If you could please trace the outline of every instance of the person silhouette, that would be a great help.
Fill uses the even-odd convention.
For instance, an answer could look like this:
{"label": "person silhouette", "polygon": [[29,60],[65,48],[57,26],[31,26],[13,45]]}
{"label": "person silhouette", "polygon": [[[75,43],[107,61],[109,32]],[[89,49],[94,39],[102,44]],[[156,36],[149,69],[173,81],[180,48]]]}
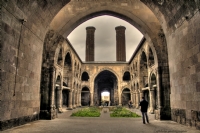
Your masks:
{"label": "person silhouette", "polygon": [[146,118],[147,123],[149,123],[149,121],[147,113],[148,103],[145,99],[146,98],[142,97],[142,101],[140,102],[139,106],[141,106],[142,117],[143,119],[143,124],[145,124],[145,116]]}

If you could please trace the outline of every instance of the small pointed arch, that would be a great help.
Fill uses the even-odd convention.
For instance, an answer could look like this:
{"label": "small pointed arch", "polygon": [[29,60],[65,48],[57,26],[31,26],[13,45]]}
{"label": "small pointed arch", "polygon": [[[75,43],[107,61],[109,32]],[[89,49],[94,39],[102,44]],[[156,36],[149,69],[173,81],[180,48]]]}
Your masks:
{"label": "small pointed arch", "polygon": [[135,65],[135,69],[137,72],[138,68],[138,63],[136,61]]}
{"label": "small pointed arch", "polygon": [[60,85],[58,86],[60,86],[61,82],[61,76],[59,74],[56,79],[56,86]]}
{"label": "small pointed arch", "polygon": [[76,83],[74,81],[73,87],[77,86],[76,85]]}
{"label": "small pointed arch", "polygon": [[155,64],[154,57],[153,53],[151,48],[149,46],[149,59],[148,60],[149,66],[151,66]]}
{"label": "small pointed arch", "polygon": [[58,65],[62,65],[63,58],[62,55],[62,49],[61,47],[58,55],[57,63]]}
{"label": "small pointed arch", "polygon": [[139,91],[139,84],[137,82],[136,86],[136,90]]}
{"label": "small pointed arch", "polygon": [[71,56],[69,52],[68,52],[65,57],[64,66],[72,67],[72,65]]}
{"label": "small pointed arch", "polygon": [[123,76],[123,81],[130,81],[131,78],[130,73],[129,71],[126,71]]}
{"label": "small pointed arch", "polygon": [[89,80],[89,76],[87,72],[83,72],[81,78],[82,81],[88,81]]}
{"label": "small pointed arch", "polygon": [[130,93],[130,89],[128,88],[124,88],[122,91],[122,93]]}
{"label": "small pointed arch", "polygon": [[152,73],[151,77],[150,81],[151,79],[151,84],[152,86],[156,85],[156,77],[154,73]]}
{"label": "small pointed arch", "polygon": [[76,70],[77,66],[76,60],[74,63],[74,70]]}
{"label": "small pointed arch", "polygon": [[79,70],[79,63],[77,66],[77,70]]}
{"label": "small pointed arch", "polygon": [[88,92],[90,92],[90,90],[88,86],[84,86],[81,91]]}
{"label": "small pointed arch", "polygon": [[76,89],[78,89],[78,82],[76,85]]}
{"label": "small pointed arch", "polygon": [[147,68],[147,57],[145,52],[143,51],[141,55],[140,62],[140,68],[144,67]]}

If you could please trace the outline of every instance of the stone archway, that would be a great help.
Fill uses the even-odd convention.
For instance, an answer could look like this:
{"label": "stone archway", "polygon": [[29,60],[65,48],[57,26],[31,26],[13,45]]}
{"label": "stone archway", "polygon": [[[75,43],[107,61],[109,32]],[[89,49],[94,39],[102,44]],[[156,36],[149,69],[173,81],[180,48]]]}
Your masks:
{"label": "stone archway", "polygon": [[[7,78],[2,81],[2,92],[14,97],[12,99],[5,99],[1,102],[7,106],[2,112],[2,114],[10,112],[9,115],[2,115],[1,123],[9,123],[7,127],[11,127],[16,124],[10,124],[14,118],[11,114],[14,114],[16,110],[11,110],[8,108],[6,103],[21,102],[21,100],[14,100],[20,98],[15,92],[17,88],[16,86],[22,84],[15,81],[21,81],[21,79],[27,79],[24,83],[29,85],[28,88],[35,88],[33,89],[29,89],[29,93],[25,94],[23,89],[20,88],[20,93],[22,93],[26,96],[33,95],[33,100],[23,99],[23,101],[28,103],[32,102],[37,104],[29,108],[33,108],[23,116],[19,114],[16,115],[16,119],[26,119],[28,115],[31,118],[38,119],[39,112],[48,112],[45,114],[50,114],[53,109],[52,91],[54,88],[55,78],[55,69],[53,65],[51,60],[44,61],[48,58],[53,59],[52,52],[54,50],[48,50],[48,48],[53,48],[49,41],[53,40],[56,45],[54,38],[44,39],[47,31],[52,29],[62,35],[64,35],[61,30],[70,32],[78,25],[77,20],[84,22],[86,19],[80,19],[92,15],[97,15],[92,13],[103,11],[111,11],[122,15],[127,16],[130,21],[128,22],[134,21],[143,33],[147,35],[154,45],[158,55],[159,68],[158,69],[157,80],[163,82],[157,82],[160,89],[162,99],[160,112],[161,119],[170,119],[170,108],[174,111],[183,111],[184,117],[182,117],[190,122],[195,120],[191,117],[191,108],[189,105],[194,104],[196,101],[195,97],[191,97],[190,102],[186,100],[181,101],[175,97],[177,96],[184,99],[183,95],[186,97],[190,97],[191,93],[184,92],[185,88],[189,84],[193,84],[189,87],[194,94],[199,93],[199,80],[196,79],[199,70],[196,69],[197,72],[192,74],[192,77],[196,80],[180,82],[184,79],[191,79],[191,74],[187,73],[188,69],[194,66],[198,69],[199,65],[197,59],[196,60],[199,51],[192,52],[198,47],[200,41],[196,35],[199,29],[199,0],[170,1],[168,0],[137,0],[124,1],[116,0],[70,0],[38,1],[39,0],[23,1],[12,1],[4,0],[2,3],[3,16],[2,23],[2,31],[5,35],[2,44],[2,59],[2,75],[6,74]],[[14,84],[13,91],[9,92],[7,90],[7,83]],[[18,112],[23,112],[27,110],[24,104],[20,104]],[[57,20],[64,23],[64,25],[51,20],[57,15]],[[182,116],[172,115],[175,121]],[[26,57],[26,62],[18,64],[16,62],[21,62],[25,59],[22,57]],[[195,106],[193,111],[197,111],[200,106]],[[188,65],[188,59],[192,60],[192,64]],[[168,66],[169,61],[170,63],[170,73]],[[28,71],[23,67],[28,66]],[[171,80],[169,83],[169,72]],[[50,25],[51,21],[55,26]],[[160,29],[165,31],[160,33]],[[11,79],[11,75],[16,80]],[[56,26],[60,26],[58,30]],[[172,103],[170,106],[170,98]],[[165,34],[167,39],[165,41]],[[41,64],[42,66],[42,73],[41,70]],[[41,102],[40,99],[40,93],[41,95]],[[181,93],[178,91],[184,91]],[[177,114],[175,112],[171,114]],[[183,90],[180,86],[184,88]]]}
{"label": "stone archway", "polygon": [[94,103],[98,103],[98,105],[102,105],[100,104],[104,101],[102,101],[102,92],[109,92],[110,94],[110,99],[105,102],[109,102],[109,105],[115,105],[119,103],[118,92],[117,83],[118,85],[117,78],[112,72],[111,72],[107,70],[105,70],[101,72],[95,77],[94,84]]}

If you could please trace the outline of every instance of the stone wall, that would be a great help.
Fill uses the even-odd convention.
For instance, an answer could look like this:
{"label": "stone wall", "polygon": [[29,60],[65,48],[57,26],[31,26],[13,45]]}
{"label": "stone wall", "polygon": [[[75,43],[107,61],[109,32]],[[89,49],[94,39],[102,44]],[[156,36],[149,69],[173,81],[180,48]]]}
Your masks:
{"label": "stone wall", "polygon": [[[14,1],[2,0],[0,4],[1,16],[1,65],[0,63],[1,71],[1,78],[0,101],[0,131],[11,127],[20,125],[38,119],[40,108],[40,82],[41,68],[43,47],[43,43],[47,28],[53,16],[58,12],[59,8],[63,4],[68,2],[67,0],[62,2],[58,1],[53,3],[42,1],[33,0],[31,1],[22,1],[24,0]],[[51,10],[51,6],[57,6],[57,9]]]}
{"label": "stone wall", "polygon": [[[199,30],[200,26],[199,24],[200,18],[200,14],[198,13],[188,21],[184,22],[182,26],[175,31],[172,35],[173,36],[169,36],[169,42],[168,49],[170,62],[169,63],[170,67],[171,87],[171,101],[172,109],[184,109],[185,111],[187,121],[188,120],[192,120],[192,110],[196,111],[200,111],[200,89],[199,91],[200,73],[199,65],[200,63],[200,40],[198,36],[199,34]],[[172,48],[171,49],[172,46],[176,46]]]}
{"label": "stone wall", "polygon": [[200,73],[200,40],[199,35],[200,23],[199,25],[200,20],[199,7],[200,5],[199,1],[193,0],[189,1],[185,0],[179,2],[171,1],[166,1],[164,0],[161,2],[156,1],[150,2],[147,0],[142,0],[154,13],[158,15],[158,19],[163,22],[162,26],[167,40],[168,56],[169,60],[170,82],[170,101],[172,113],[172,120],[182,124],[195,127],[199,130],[199,120],[195,117],[199,116],[200,104],[200,89],[199,91]]}

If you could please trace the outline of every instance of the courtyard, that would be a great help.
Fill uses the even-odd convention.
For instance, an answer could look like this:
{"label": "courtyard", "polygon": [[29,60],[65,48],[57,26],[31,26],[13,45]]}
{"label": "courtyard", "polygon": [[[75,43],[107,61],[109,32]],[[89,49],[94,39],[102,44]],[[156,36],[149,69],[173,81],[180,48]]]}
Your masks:
{"label": "courtyard", "polygon": [[[63,113],[58,115],[58,118],[57,118],[53,120],[41,120],[33,122],[17,127],[3,131],[1,132],[4,133],[45,133],[43,132],[50,133],[200,133],[200,131],[192,127],[188,127],[177,123],[172,121],[163,121],[155,120],[154,118],[154,114],[149,114],[150,122],[149,124],[143,124],[142,122],[142,118],[110,118],[108,108],[105,107],[101,112],[101,116],[97,118],[98,117],[70,117],[71,113],[76,111],[80,108],[78,108],[74,110],[67,110]],[[140,111],[137,109],[130,109],[131,111],[135,112],[140,115]],[[107,113],[104,112],[107,111]]]}

